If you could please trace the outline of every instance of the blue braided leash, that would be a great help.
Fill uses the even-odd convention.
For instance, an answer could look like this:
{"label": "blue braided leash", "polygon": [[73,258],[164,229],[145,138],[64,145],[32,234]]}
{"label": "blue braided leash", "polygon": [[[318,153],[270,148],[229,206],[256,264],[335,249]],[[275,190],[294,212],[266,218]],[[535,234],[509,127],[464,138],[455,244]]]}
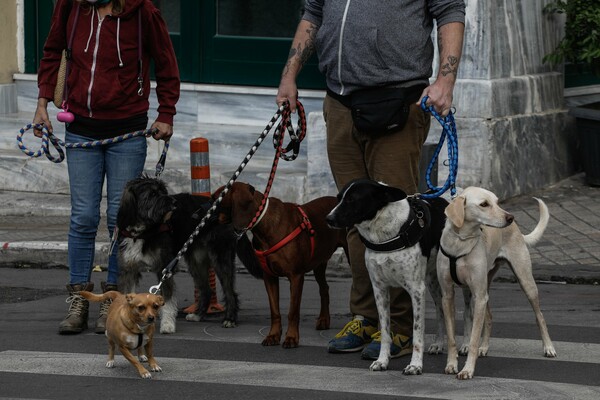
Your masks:
{"label": "blue braided leash", "polygon": [[[422,198],[427,199],[435,198],[440,196],[449,189],[452,197],[456,197],[456,179],[458,167],[458,142],[457,131],[452,110],[444,119],[439,115],[432,106],[427,106],[426,102],[428,98],[426,95],[421,102],[421,109],[432,114],[442,127],[442,131],[439,143],[429,164],[426,173],[426,182],[428,187],[432,192],[418,195]],[[431,173],[446,139],[448,140],[447,146],[449,169],[449,175],[444,185],[440,187],[434,186],[431,180]]]}
{"label": "blue braided leash", "polygon": [[[53,133],[49,133],[47,128],[42,124],[29,124],[19,130],[16,138],[18,147],[21,151],[30,157],[35,158],[45,155],[51,162],[58,163],[63,162],[65,155],[63,148],[90,148],[120,142],[132,138],[140,136],[149,137],[158,130],[150,129],[142,130],[125,134],[112,138],[101,140],[93,140],[86,142],[66,143],[56,137]],[[34,152],[25,146],[22,139],[24,134],[32,128],[41,129],[42,133],[42,143],[40,149]],[[160,176],[164,169],[167,154],[169,146],[169,141],[165,141],[165,144],[162,153],[156,166],[156,177]],[[59,156],[53,156],[50,152],[50,148],[49,144],[53,145]]]}

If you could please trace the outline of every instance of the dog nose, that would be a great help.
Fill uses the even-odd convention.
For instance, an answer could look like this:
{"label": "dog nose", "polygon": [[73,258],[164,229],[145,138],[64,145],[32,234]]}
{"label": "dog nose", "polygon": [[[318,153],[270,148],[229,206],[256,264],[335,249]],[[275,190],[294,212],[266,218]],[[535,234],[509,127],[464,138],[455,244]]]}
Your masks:
{"label": "dog nose", "polygon": [[325,218],[328,225],[332,227],[334,227],[334,219],[332,215],[331,214],[327,214],[326,218]]}
{"label": "dog nose", "polygon": [[509,214],[506,216],[506,220],[509,225],[514,221],[514,216],[511,214]]}
{"label": "dog nose", "polygon": [[156,318],[152,315],[151,315],[147,317],[148,321],[149,322],[153,322],[155,319]]}

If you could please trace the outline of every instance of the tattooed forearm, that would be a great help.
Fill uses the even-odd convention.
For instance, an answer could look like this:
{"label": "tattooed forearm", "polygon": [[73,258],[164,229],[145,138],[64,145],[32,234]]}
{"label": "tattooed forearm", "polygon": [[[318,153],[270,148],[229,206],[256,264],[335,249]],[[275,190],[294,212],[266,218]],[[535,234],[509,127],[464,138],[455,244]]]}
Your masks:
{"label": "tattooed forearm", "polygon": [[314,41],[318,30],[317,26],[310,24],[305,30],[303,35],[300,36],[300,40],[296,42],[296,45],[291,47],[288,57],[288,59],[282,75],[286,75],[289,71],[292,65],[293,65],[300,69],[303,66],[313,53],[315,46]]}
{"label": "tattooed forearm", "polygon": [[451,74],[456,77],[457,73],[458,63],[458,57],[451,55],[447,57],[447,63],[446,63],[442,65],[441,74],[444,76],[448,76],[446,75]]}

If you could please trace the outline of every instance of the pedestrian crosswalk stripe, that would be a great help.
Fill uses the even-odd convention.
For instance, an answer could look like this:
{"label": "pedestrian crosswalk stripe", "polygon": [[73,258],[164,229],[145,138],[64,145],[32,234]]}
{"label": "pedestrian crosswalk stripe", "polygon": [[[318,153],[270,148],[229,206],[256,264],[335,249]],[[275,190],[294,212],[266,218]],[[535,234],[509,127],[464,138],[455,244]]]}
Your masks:
{"label": "pedestrian crosswalk stripe", "polygon": [[[163,372],[152,374],[155,380],[232,385],[245,385],[312,390],[385,395],[410,395],[414,397],[454,399],[465,399],[465,389],[468,389],[468,398],[479,399],[497,395],[505,399],[522,399],[533,393],[544,393],[546,399],[561,398],[590,399],[600,398],[600,387],[562,383],[500,378],[478,377],[469,381],[459,381],[455,377],[442,374],[426,374],[419,376],[405,376],[399,371],[371,372],[367,369],[257,362],[158,357]],[[20,351],[0,351],[0,371],[4,372],[95,377],[140,379],[131,365],[121,356],[116,357],[116,367],[110,370],[105,367],[106,355],[102,354]]]}

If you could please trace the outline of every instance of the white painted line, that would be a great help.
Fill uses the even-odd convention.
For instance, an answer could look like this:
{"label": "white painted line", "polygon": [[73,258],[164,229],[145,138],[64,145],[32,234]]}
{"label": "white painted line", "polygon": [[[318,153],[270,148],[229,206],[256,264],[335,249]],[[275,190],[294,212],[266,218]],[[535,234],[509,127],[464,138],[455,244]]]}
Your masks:
{"label": "white painted line", "polygon": [[[426,374],[419,376],[403,376],[401,371],[371,372],[365,369],[272,363],[173,358],[157,356],[157,360],[164,372],[152,374],[155,380],[236,385],[328,391],[342,393],[357,393],[452,399],[474,399],[491,398],[514,399],[531,398],[532,394],[542,395],[546,399],[562,398],[593,399],[600,398],[600,387],[548,382],[479,377],[466,381],[459,381],[455,377],[441,374]],[[5,372],[76,376],[139,379],[133,367],[121,356],[117,356],[115,369],[105,368],[106,356],[97,354],[5,351],[0,353],[0,371]]]}
{"label": "white painted line", "polygon": [[[0,240],[0,243],[2,243],[2,250],[33,250],[56,251],[68,251],[68,246],[67,242],[61,241],[17,241],[13,242]],[[96,251],[108,251],[109,243],[101,242],[97,242],[95,246]]]}
{"label": "white painted line", "polygon": [[[599,364],[600,344],[564,342],[558,341],[553,342],[558,354],[558,358],[547,358],[543,356],[542,340],[498,338],[491,337],[488,357],[496,357],[526,359],[553,362],[571,362]],[[264,332],[268,332],[269,326],[241,324],[234,329],[224,329],[217,325],[211,324],[205,327],[200,335],[196,332],[188,334],[164,335],[159,336],[160,340],[179,340],[222,341],[233,343],[255,343],[259,346],[264,336]],[[301,333],[300,343],[304,346],[323,347],[324,352],[328,342],[335,334],[335,330],[323,331],[308,330],[304,329]],[[433,342],[434,336],[428,334],[425,339],[426,349]],[[457,343],[462,345],[462,337],[457,335]],[[391,363],[398,363],[398,360],[392,360]],[[445,358],[446,354],[436,356]],[[446,343],[443,347],[446,351]]]}

